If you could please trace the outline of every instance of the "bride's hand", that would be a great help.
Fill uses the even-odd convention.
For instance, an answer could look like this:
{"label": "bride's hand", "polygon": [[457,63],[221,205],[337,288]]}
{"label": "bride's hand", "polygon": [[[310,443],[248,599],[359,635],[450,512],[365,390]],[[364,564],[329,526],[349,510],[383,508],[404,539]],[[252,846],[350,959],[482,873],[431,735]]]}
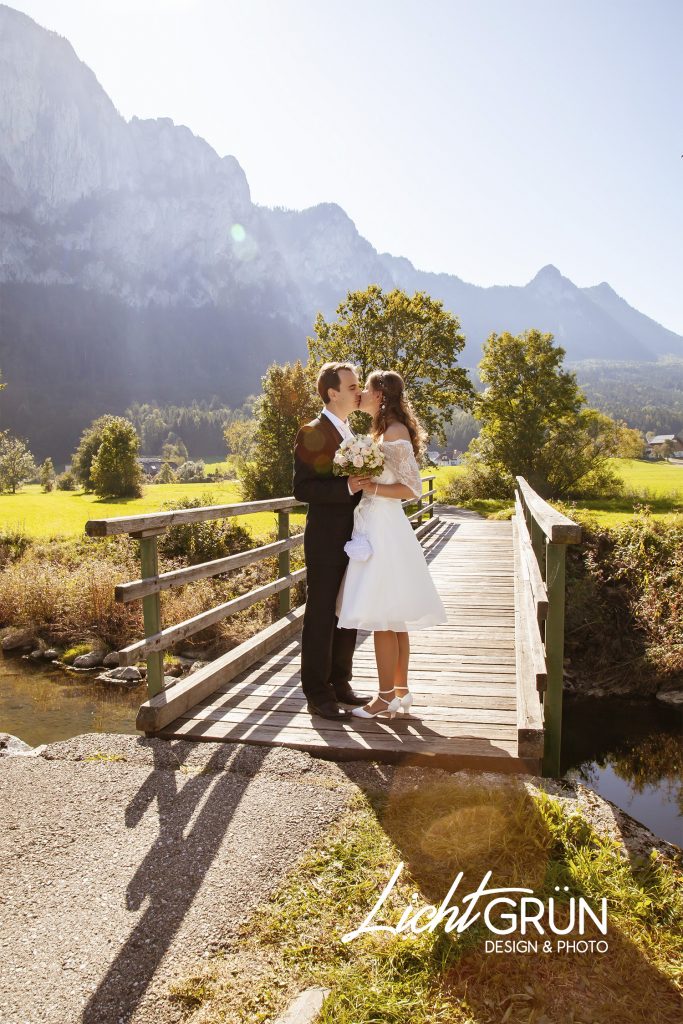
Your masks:
{"label": "bride's hand", "polygon": [[354,493],[362,489],[364,490],[374,486],[377,481],[374,477],[350,476],[349,479],[351,488]]}

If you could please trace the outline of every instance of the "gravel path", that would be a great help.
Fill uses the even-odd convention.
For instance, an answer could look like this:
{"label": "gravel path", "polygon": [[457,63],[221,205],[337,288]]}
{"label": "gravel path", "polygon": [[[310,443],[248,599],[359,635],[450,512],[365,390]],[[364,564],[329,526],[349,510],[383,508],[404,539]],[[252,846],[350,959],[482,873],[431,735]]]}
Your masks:
{"label": "gravel path", "polygon": [[[6,1024],[175,1024],[183,1018],[182,1009],[166,996],[169,982],[190,972],[201,958],[229,943],[237,928],[347,806],[358,785],[399,788],[444,774],[438,770],[364,763],[337,765],[294,750],[241,744],[196,743],[112,734],[87,734],[41,748],[37,756],[0,757],[0,862],[4,868],[0,905],[0,1019]],[[622,841],[624,856],[646,856],[653,847],[674,859],[679,852],[584,786],[517,776],[533,793],[539,786],[559,797],[569,812],[579,807],[598,829]],[[464,771],[457,775],[495,784],[509,784],[510,777]],[[87,760],[100,752],[110,759]]]}
{"label": "gravel path", "polygon": [[[250,745],[173,742],[143,737],[88,734],[48,746],[36,757],[5,757],[0,760],[0,859],[3,869],[0,927],[0,1019],[6,1024],[87,1022],[91,1024],[162,1024],[181,1019],[181,1011],[164,996],[169,981],[223,942],[346,806],[352,787],[331,788],[326,764],[296,751]],[[86,761],[96,750],[120,755],[124,760]]]}

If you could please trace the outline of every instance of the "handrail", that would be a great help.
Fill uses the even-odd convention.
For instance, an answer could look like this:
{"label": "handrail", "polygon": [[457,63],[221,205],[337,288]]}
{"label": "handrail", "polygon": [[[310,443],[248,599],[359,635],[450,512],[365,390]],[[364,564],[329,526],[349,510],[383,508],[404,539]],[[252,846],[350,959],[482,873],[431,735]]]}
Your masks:
{"label": "handrail", "polygon": [[[291,615],[291,589],[306,578],[306,567],[290,573],[290,550],[303,544],[303,532],[290,536],[290,513],[306,505],[291,495],[280,498],[89,520],[85,524],[85,534],[95,538],[127,533],[140,541],[141,575],[140,579],[115,586],[115,598],[119,603],[142,600],[145,638],[118,651],[120,665],[129,665],[146,656],[148,697],[152,699],[164,691],[163,651],[179,641],[241,610],[278,593],[279,597],[279,621],[283,624],[282,635],[290,635],[300,624],[301,615]],[[278,540],[243,552],[159,574],[157,538],[172,526],[256,513],[265,511],[277,512],[278,518]],[[212,608],[178,624],[162,628],[160,594],[164,590],[216,575],[275,556],[278,560],[278,572],[275,580]],[[439,521],[434,515],[434,487],[429,483],[437,477],[433,474],[421,478],[430,488],[419,497],[402,500],[402,507],[417,504],[419,509],[408,517],[420,538]],[[272,646],[278,643],[279,631],[267,629],[267,643]],[[254,657],[261,656],[265,647],[253,644]]]}
{"label": "handrail", "polygon": [[558,511],[533,490],[523,476],[516,476],[519,488],[515,490],[515,506],[513,534],[519,579],[518,599],[520,619],[520,635],[516,642],[524,644],[527,652],[519,664],[525,678],[517,680],[528,707],[531,701],[528,688],[529,677],[533,675],[541,703],[544,735],[543,776],[559,776],[561,739],[564,648],[565,584],[565,558],[567,545],[582,542],[582,527]]}

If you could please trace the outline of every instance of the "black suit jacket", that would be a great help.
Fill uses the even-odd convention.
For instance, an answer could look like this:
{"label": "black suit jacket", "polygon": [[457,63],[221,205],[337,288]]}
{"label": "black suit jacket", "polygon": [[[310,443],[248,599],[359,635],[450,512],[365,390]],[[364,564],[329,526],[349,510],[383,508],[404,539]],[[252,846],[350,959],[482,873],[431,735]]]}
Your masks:
{"label": "black suit jacket", "polygon": [[299,500],[308,504],[304,541],[304,552],[306,563],[340,564],[349,561],[343,547],[352,535],[354,510],[362,497],[362,490],[353,495],[348,492],[348,477],[333,475],[333,458],[343,438],[329,418],[323,414],[301,427],[297,433],[294,456],[293,494]]}

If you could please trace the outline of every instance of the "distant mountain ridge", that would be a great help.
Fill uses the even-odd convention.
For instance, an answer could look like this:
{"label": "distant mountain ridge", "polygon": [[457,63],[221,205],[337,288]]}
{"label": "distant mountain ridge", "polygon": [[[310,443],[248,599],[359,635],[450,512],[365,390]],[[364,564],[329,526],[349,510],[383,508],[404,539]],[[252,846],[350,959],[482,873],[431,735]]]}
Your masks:
{"label": "distant mountain ridge", "polygon": [[104,411],[122,411],[131,401],[188,402],[213,396],[234,406],[259,387],[268,362],[306,358],[306,340],[319,309],[330,319],[348,290],[378,283],[385,289],[425,290],[458,315],[468,341],[462,362],[475,366],[488,333],[535,327],[552,332],[571,360],[592,358],[652,361],[666,354],[683,355],[683,339],[632,308],[605,283],[580,289],[549,264],[525,286],[478,287],[452,275],[417,270],[407,258],[377,252],[339,205],[327,202],[299,211],[254,205],[244,171],[234,156],[219,157],[205,141],[167,118],[125,120],[68,41],[10,7],[0,4],[0,368],[8,385],[0,402],[0,425],[30,436],[38,454],[52,446],[69,449],[85,422]]}

